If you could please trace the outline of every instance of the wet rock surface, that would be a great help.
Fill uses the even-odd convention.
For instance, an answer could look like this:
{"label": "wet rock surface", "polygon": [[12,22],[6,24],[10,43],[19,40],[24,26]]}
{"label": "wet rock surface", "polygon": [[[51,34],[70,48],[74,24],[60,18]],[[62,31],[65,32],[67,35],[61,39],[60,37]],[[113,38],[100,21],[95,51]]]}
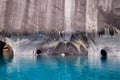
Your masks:
{"label": "wet rock surface", "polygon": [[63,38],[65,38],[64,35],[66,34],[61,34],[64,36],[59,35],[58,38],[59,36],[58,40],[54,40],[52,37],[51,40],[42,44],[42,45],[37,48],[36,53],[36,54],[43,55],[62,55],[63,54],[67,56],[68,55],[88,55],[88,50],[89,44],[88,40],[89,42],[88,38],[83,34],[85,33],[72,33],[70,40],[71,41],[67,41]]}
{"label": "wet rock surface", "polygon": [[0,42],[0,57],[6,60],[12,59],[14,55],[13,49],[10,47],[11,46],[1,41]]}
{"label": "wet rock surface", "polygon": [[[103,49],[107,50],[108,55],[119,55],[120,49],[119,47],[120,43],[119,45],[120,40],[119,37],[120,39],[120,34],[115,34],[112,36],[109,34],[101,35],[101,36],[100,38],[98,34],[95,38],[95,44],[90,42],[88,38],[82,34],[80,33],[76,33],[78,34],[72,34],[74,35],[71,40],[72,41],[63,41],[65,40],[58,37],[58,40],[55,40],[49,36],[49,37],[45,35],[40,34],[38,35],[39,34],[32,36],[12,36],[11,39],[15,45],[16,49],[15,47],[13,50],[15,53],[15,55],[31,55],[35,54],[42,55],[61,55],[63,53],[67,55],[92,55],[92,53],[96,55],[101,55],[100,52]],[[5,51],[7,50],[5,46]],[[91,50],[88,48],[92,48]]]}
{"label": "wet rock surface", "polygon": [[112,36],[110,35],[104,35],[101,37],[97,37],[96,43],[98,43],[96,45],[97,51],[99,54],[101,50],[104,49],[106,50],[108,56],[109,55],[114,55],[112,56],[116,55],[120,55],[119,52],[120,54],[120,46],[119,48],[120,44],[120,34],[116,34]]}
{"label": "wet rock surface", "polygon": [[3,49],[6,43],[2,42],[1,40],[0,43],[0,56],[4,55],[1,53],[3,53]]}
{"label": "wet rock surface", "polygon": [[64,43],[60,42],[53,51],[53,55],[62,55],[60,54],[65,53],[65,55],[75,55],[79,54],[79,53],[76,47],[71,43],[70,42],[66,43],[62,42]]}

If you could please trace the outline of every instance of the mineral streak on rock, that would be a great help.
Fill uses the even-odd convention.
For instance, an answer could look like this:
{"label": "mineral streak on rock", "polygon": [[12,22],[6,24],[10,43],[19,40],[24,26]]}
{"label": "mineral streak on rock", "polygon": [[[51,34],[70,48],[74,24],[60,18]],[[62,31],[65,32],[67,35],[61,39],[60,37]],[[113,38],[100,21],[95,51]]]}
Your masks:
{"label": "mineral streak on rock", "polygon": [[[29,33],[46,32],[50,32],[54,30],[57,31],[64,31],[65,27],[67,27],[63,24],[67,23],[65,21],[65,0],[0,0],[0,31],[5,32],[10,34],[17,33],[21,34],[25,33]],[[86,32],[86,23],[88,27],[89,26],[92,26],[94,29],[101,30],[105,27],[106,22],[104,22],[104,17],[106,16],[102,16],[101,11],[100,13],[97,9],[97,6],[101,6],[102,10],[107,13],[108,17],[108,20],[110,17],[110,20],[114,21],[113,26],[119,28],[119,18],[114,17],[116,16],[120,16],[120,9],[119,11],[120,6],[119,5],[120,1],[118,0],[91,0],[93,1],[85,0],[73,0],[73,2],[71,5],[72,7],[70,15],[71,21],[70,23],[73,31],[74,31],[78,30],[82,32]],[[109,16],[112,15],[114,16]],[[91,27],[90,29],[92,29]]]}
{"label": "mineral streak on rock", "polygon": [[[62,54],[62,53],[67,54],[75,54],[83,52],[87,54],[87,50],[90,45],[89,40],[91,40],[95,43],[96,34],[97,32],[99,36],[103,35],[107,33],[111,35],[112,36],[116,33],[120,33],[119,28],[120,30],[120,0],[71,0],[70,3],[66,0],[0,0],[0,34],[5,35],[3,36],[11,37],[11,35],[18,35],[16,36],[23,35],[29,35],[37,33],[42,33],[50,37],[50,40],[49,40],[37,49],[42,49],[40,53],[52,54],[52,52]],[[66,36],[70,34],[69,39],[66,43]],[[62,51],[58,52],[60,51],[58,50],[64,50]],[[70,32],[71,33],[66,33],[66,32]]]}
{"label": "mineral streak on rock", "polygon": [[[37,55],[39,50],[40,51],[41,51],[40,55],[62,55],[64,53],[65,56],[72,55],[88,55],[88,50],[90,43],[89,45],[88,39],[85,35],[78,33],[80,34],[77,34],[77,37],[71,37],[73,38],[69,40],[71,41],[67,41],[63,39],[63,40],[58,39],[60,40],[52,40],[48,42],[42,44],[41,47],[38,47],[36,53]],[[75,36],[76,34],[74,33],[71,34]]]}

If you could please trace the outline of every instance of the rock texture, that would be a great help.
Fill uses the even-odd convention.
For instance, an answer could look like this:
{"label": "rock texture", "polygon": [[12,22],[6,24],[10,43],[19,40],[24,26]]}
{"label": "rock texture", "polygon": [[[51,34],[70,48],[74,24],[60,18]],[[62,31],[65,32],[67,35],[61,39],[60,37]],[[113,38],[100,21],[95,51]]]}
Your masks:
{"label": "rock texture", "polygon": [[[65,0],[0,0],[0,31],[10,33],[30,33],[43,32],[60,31],[64,31],[64,30],[66,26],[65,24],[67,23],[65,17],[65,2],[68,2]],[[72,0],[72,2],[71,7],[72,5],[71,12],[71,23],[69,23],[71,26],[73,31],[75,31],[77,30],[85,32],[86,30],[87,25],[92,27],[89,28],[95,27],[95,29],[100,30],[106,26],[105,18],[104,17],[99,11],[97,13],[97,7],[100,6],[102,7],[102,10],[108,13],[112,12],[111,11],[116,15],[120,15],[120,8],[119,3],[120,5],[120,0]],[[117,22],[116,25],[119,25],[119,22]],[[118,21],[120,21],[119,18]],[[114,16],[111,18],[112,19]],[[68,5],[69,7],[69,4]],[[69,16],[69,13],[68,14]]]}
{"label": "rock texture", "polygon": [[51,30],[61,30],[63,29],[64,21],[64,0],[0,0],[0,18],[1,16],[0,22],[0,26],[1,30],[5,31],[9,33],[16,33],[14,32],[21,33],[33,33],[41,31],[46,31],[44,32]]}
{"label": "rock texture", "polygon": [[14,55],[13,50],[9,45],[1,41],[0,42],[0,57],[1,57],[6,60],[12,59]]}

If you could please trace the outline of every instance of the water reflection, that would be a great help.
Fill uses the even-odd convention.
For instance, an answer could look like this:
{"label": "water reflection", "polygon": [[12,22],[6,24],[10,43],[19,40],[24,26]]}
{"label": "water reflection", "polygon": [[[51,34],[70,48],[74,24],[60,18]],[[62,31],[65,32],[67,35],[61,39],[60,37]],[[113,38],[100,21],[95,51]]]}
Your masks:
{"label": "water reflection", "polygon": [[107,56],[102,56],[101,59],[102,61],[106,61],[107,60]]}
{"label": "water reflection", "polygon": [[[89,56],[64,56],[66,57],[58,56],[29,56],[23,57],[25,56],[20,57],[16,57],[16,55],[14,59],[7,62],[3,59],[0,59],[0,66],[1,64],[0,68],[1,73],[0,71],[1,76],[9,78],[8,80],[14,80],[12,79],[18,80],[22,79],[23,80],[59,80],[95,80],[93,79],[102,80],[110,80],[112,76],[112,78],[118,78],[113,80],[119,80],[120,78],[117,76],[120,75],[120,70],[119,72],[120,66],[120,62],[119,64],[120,59],[117,57],[91,57],[92,60],[91,61]],[[4,80],[3,78],[0,80]],[[17,76],[12,76],[15,75]],[[25,77],[28,76],[30,77]]]}
{"label": "water reflection", "polygon": [[[47,56],[41,57],[42,56],[38,57],[37,56],[37,61],[41,64],[45,66],[47,66],[47,70],[50,69],[48,70],[53,72],[58,71],[54,74],[58,74],[59,75],[55,75],[60,79],[58,80],[76,80],[75,77],[78,77],[79,78],[83,76],[83,73],[87,73],[88,65],[87,67],[88,63],[87,55],[86,57],[84,56],[85,57],[75,56],[68,56],[64,57],[58,56]],[[85,75],[83,79],[87,78],[85,77]]]}
{"label": "water reflection", "polygon": [[7,58],[9,57],[5,58],[7,57],[0,57],[0,64],[11,63],[13,61],[13,57]]}
{"label": "water reflection", "polygon": [[2,57],[0,57],[0,76],[1,80],[9,80],[8,76],[11,71],[12,71],[12,67],[10,68],[11,63],[12,65],[13,59],[5,59]]}

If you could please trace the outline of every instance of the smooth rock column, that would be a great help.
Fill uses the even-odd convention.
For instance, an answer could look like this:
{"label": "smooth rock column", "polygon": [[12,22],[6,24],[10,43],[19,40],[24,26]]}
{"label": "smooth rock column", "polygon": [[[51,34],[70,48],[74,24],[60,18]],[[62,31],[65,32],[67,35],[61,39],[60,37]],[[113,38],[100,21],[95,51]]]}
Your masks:
{"label": "smooth rock column", "polygon": [[95,38],[95,34],[97,33],[97,28],[98,30],[97,26],[98,28],[97,23],[98,23],[97,20],[97,11],[98,13],[97,8],[97,0],[87,0],[86,11],[86,32],[90,39],[91,38],[94,42]]}
{"label": "smooth rock column", "polygon": [[74,0],[65,0],[64,7],[64,25],[65,29],[64,27],[65,35],[65,40],[70,41],[71,35],[73,31],[72,27],[75,27],[70,25],[72,25],[72,19],[73,15],[72,17],[74,10]]}

